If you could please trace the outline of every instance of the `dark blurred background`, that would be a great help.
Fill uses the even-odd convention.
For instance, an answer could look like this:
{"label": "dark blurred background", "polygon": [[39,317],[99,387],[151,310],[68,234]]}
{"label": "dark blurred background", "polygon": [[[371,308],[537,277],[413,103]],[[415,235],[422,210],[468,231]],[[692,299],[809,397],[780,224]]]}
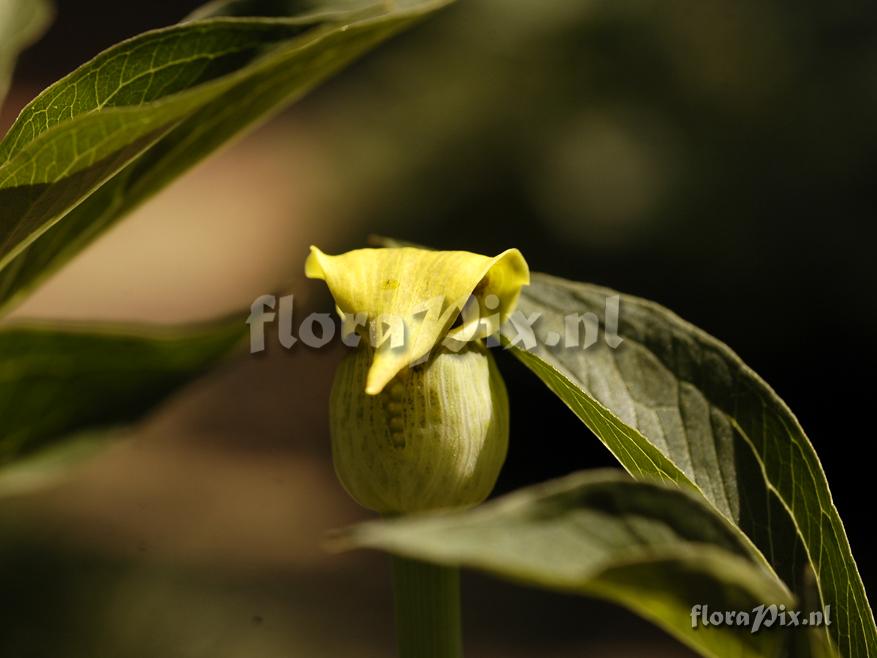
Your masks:
{"label": "dark blurred background", "polygon": [[[702,0],[465,0],[394,40],[243,141],[189,175],[59,274],[19,314],[169,320],[240,306],[276,286],[289,287],[302,301],[301,314],[332,306],[322,287],[300,277],[307,244],[314,242],[330,253],[361,246],[370,232],[442,247],[493,253],[514,245],[522,249],[532,268],[653,298],[731,345],[791,405],[823,462],[869,592],[875,584],[868,490],[872,466],[860,441],[870,442],[877,317],[874,219],[877,201],[877,6],[870,2],[816,3]],[[319,547],[323,531],[363,517],[338,491],[329,466],[324,405],[337,353],[271,350],[265,358],[242,360],[191,390],[134,431],[134,436],[51,492],[0,504],[0,521],[15,541],[5,542],[1,593],[11,631],[0,634],[0,654],[14,656],[87,656],[387,655],[391,621],[382,560],[375,556],[326,556]],[[614,606],[522,589],[469,575],[468,628],[474,656],[689,655],[674,642]],[[1,122],[47,84],[119,39],[176,21],[199,3],[64,1],[49,34],[21,58],[16,85]],[[503,491],[583,468],[615,463],[566,408],[507,355],[499,355],[514,404],[512,448],[498,488]],[[145,284],[130,271],[162,271]]]}

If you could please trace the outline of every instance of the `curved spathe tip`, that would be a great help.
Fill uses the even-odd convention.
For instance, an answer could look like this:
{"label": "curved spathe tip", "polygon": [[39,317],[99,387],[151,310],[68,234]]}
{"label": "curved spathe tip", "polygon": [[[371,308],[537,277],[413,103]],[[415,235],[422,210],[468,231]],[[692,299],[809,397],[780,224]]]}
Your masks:
{"label": "curved spathe tip", "polygon": [[[374,348],[366,383],[366,392],[373,395],[379,393],[401,371],[425,358],[446,339],[461,343],[493,334],[515,307],[522,287],[529,283],[529,269],[520,251],[512,248],[493,258],[464,251],[435,251],[408,247],[359,249],[335,256],[327,255],[313,245],[305,264],[306,277],[325,280],[342,316],[367,317],[368,333]],[[452,330],[451,326],[462,313],[463,323]]]}

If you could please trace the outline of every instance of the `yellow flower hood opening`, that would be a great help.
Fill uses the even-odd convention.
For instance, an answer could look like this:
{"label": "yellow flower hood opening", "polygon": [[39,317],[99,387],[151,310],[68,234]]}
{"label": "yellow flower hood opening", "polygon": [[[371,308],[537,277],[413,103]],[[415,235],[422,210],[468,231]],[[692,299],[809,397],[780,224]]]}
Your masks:
{"label": "yellow flower hood opening", "polygon": [[[522,286],[529,284],[529,268],[518,249],[510,249],[493,258],[465,251],[435,251],[408,247],[359,249],[335,256],[328,255],[313,246],[305,265],[305,276],[326,281],[342,319],[364,314],[370,326],[391,326],[398,321],[404,329],[401,346],[386,340],[375,346],[366,384],[366,393],[377,395],[399,372],[427,355],[447,337],[464,342],[492,334],[514,309]],[[471,298],[478,302],[478,309],[467,305],[462,326],[450,328]]]}

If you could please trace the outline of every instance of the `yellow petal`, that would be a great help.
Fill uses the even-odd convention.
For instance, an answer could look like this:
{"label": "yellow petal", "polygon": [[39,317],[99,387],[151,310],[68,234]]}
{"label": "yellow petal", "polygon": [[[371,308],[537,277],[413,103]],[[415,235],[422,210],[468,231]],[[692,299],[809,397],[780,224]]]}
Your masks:
{"label": "yellow petal", "polygon": [[466,322],[453,330],[449,339],[466,340],[492,333],[514,308],[522,286],[529,283],[529,269],[518,249],[510,249],[493,258],[464,251],[436,251],[406,247],[356,250],[332,257],[312,246],[305,267],[307,277],[325,280],[343,317],[364,313],[372,327],[403,328],[402,345],[392,346],[388,340],[376,346],[366,382],[366,393],[376,394],[403,369],[429,354],[448,334],[450,328],[473,293],[480,316],[491,319],[485,322]]}

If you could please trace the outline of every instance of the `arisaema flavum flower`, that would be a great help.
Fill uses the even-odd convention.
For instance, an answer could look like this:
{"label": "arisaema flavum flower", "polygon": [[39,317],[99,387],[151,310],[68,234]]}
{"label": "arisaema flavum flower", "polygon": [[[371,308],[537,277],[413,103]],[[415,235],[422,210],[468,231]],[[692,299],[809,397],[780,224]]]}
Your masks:
{"label": "arisaema flavum flower", "polygon": [[412,248],[362,249],[331,257],[313,246],[306,264],[306,276],[327,282],[347,333],[357,332],[358,345],[346,356],[335,375],[330,402],[330,428],[335,469],[344,487],[361,505],[382,513],[400,513],[472,505],[481,502],[491,492],[508,450],[509,408],[505,385],[485,342],[496,333],[517,302],[521,287],[529,282],[529,268],[519,251],[511,249],[493,258],[463,251],[434,251]]}

